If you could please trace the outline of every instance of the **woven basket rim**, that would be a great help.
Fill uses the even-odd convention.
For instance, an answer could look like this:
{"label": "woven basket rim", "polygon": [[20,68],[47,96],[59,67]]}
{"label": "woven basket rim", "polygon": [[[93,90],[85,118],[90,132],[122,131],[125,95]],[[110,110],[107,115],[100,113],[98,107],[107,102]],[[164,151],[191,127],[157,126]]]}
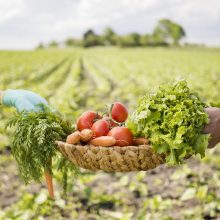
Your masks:
{"label": "woven basket rim", "polygon": [[130,150],[141,149],[145,149],[149,148],[153,149],[151,145],[148,144],[135,146],[131,145],[132,146],[108,146],[110,147],[97,146],[89,144],[81,145],[83,144],[69,144],[63,141],[56,141],[57,146],[58,145],[63,144],[61,145],[65,144],[65,146],[73,147],[78,148],[82,147],[85,148],[96,148],[105,150],[108,149],[119,149]]}
{"label": "woven basket rim", "polygon": [[155,152],[151,145],[126,146],[123,147],[119,146],[115,146],[107,147],[90,145],[90,144],[85,145],[79,144],[79,143],[75,145],[71,144],[61,141],[56,141],[58,149],[66,158],[77,166],[81,167],[85,169],[94,170],[101,170],[109,172],[126,172],[142,170],[146,171],[152,169],[165,162],[163,155],[160,155]]}

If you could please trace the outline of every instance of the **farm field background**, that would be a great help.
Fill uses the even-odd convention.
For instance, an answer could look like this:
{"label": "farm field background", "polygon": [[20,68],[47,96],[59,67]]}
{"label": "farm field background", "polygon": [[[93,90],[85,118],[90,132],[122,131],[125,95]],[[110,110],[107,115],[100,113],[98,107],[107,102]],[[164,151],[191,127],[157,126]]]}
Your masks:
{"label": "farm field background", "polygon": [[[183,78],[187,80],[191,89],[198,93],[203,100],[209,103],[220,103],[220,49],[192,48],[151,48],[143,49],[97,48],[90,49],[57,49],[29,51],[0,51],[0,90],[20,88],[31,90],[40,94],[48,100],[50,105],[62,112],[66,117],[73,121],[85,110],[104,110],[106,106],[116,100],[124,103],[128,106],[130,113],[134,110],[139,97],[154,90],[162,83],[170,82],[178,78]],[[195,157],[190,159],[184,165],[177,167],[169,167],[165,165],[149,172],[143,172],[123,174],[118,173],[90,172],[83,170],[78,179],[74,182],[73,187],[69,193],[67,200],[61,198],[59,186],[56,184],[57,199],[54,204],[46,198],[47,194],[44,183],[25,186],[19,179],[17,167],[14,160],[10,155],[10,131],[5,132],[5,122],[15,110],[1,107],[0,120],[0,219],[102,219],[119,219],[123,220],[132,219],[220,219],[220,151],[217,147],[207,152],[207,156],[202,160]]]}

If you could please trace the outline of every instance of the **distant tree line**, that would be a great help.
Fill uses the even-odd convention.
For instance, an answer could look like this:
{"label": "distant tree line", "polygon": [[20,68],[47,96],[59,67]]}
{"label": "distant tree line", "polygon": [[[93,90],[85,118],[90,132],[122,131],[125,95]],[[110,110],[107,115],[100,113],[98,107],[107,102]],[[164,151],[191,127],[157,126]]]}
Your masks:
{"label": "distant tree line", "polygon": [[38,49],[46,47],[53,47],[64,46],[68,47],[79,46],[83,47],[104,46],[113,46],[128,47],[151,46],[159,46],[178,45],[181,39],[186,36],[185,31],[181,25],[174,22],[168,19],[160,19],[151,34],[145,34],[141,35],[141,34],[135,32],[125,35],[118,35],[113,29],[109,27],[105,29],[101,35],[96,34],[92,29],[86,31],[81,39],[70,38],[66,39],[63,43],[59,43],[55,41],[51,41],[48,45],[39,44]]}

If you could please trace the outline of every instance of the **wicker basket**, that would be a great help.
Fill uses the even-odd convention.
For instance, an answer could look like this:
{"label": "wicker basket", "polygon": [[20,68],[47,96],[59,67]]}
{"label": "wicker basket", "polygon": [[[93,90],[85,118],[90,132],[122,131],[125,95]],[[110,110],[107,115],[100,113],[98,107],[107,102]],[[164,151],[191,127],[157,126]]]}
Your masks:
{"label": "wicker basket", "polygon": [[57,141],[58,148],[61,153],[69,160],[77,166],[80,167],[91,170],[101,170],[109,172],[120,172],[139,171],[141,170],[146,171],[154,168],[165,162],[165,157],[157,154],[154,152],[150,145],[131,146],[123,147],[116,146],[110,147],[99,147],[91,145],[73,145],[65,143],[66,142]]}

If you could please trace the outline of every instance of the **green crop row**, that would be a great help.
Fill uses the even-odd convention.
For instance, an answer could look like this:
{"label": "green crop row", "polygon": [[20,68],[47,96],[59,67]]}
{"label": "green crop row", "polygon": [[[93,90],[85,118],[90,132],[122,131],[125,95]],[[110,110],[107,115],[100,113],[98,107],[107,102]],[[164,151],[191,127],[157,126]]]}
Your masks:
{"label": "green crop row", "polygon": [[[53,107],[57,109],[74,122],[77,117],[85,110],[105,111],[106,106],[116,100],[125,103],[131,113],[134,109],[138,100],[144,94],[155,90],[160,84],[175,80],[177,78],[184,78],[188,81],[190,88],[197,92],[204,101],[212,103],[220,103],[220,49],[193,49],[135,48],[129,49],[111,48],[75,49],[67,49],[28,51],[0,51],[0,90],[9,89],[27,89],[37,92],[46,98]],[[136,219],[140,220],[149,219],[175,220],[216,219],[220,216],[220,196],[219,192],[220,180],[219,162],[220,164],[220,152],[217,148],[207,153],[206,157],[202,161],[194,157],[186,164],[177,168],[162,166],[151,172],[143,172],[124,174],[119,173],[111,174],[100,172],[94,173],[83,170],[81,174],[70,191],[66,200],[60,197],[58,185],[55,184],[57,201],[48,201],[44,183],[26,186],[19,180],[17,166],[8,151],[10,131],[5,132],[4,127],[6,121],[15,110],[1,106],[0,111],[0,220],[13,219],[19,220],[32,219],[96,219],[125,220]]]}

